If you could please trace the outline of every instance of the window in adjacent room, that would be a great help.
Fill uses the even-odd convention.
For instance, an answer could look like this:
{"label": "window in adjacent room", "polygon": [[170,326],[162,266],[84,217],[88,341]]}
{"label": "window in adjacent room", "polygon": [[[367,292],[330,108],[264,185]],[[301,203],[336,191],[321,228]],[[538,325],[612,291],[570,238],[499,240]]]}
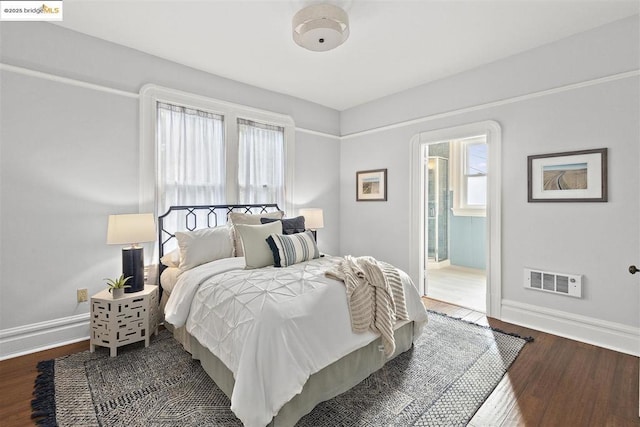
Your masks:
{"label": "window in adjacent room", "polygon": [[488,147],[485,136],[480,136],[453,142],[453,156],[457,166],[454,171],[454,202],[453,211],[454,215],[465,216],[486,216],[487,190],[487,171]]}

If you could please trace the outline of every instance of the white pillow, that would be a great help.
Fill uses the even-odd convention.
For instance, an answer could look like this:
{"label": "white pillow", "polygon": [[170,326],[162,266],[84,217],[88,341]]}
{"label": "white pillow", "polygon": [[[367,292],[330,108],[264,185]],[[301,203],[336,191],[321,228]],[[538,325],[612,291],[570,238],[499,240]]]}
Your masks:
{"label": "white pillow", "polygon": [[167,267],[162,273],[160,277],[160,283],[163,290],[168,296],[172,291],[176,284],[179,276],[182,271],[178,268],[174,267]]}
{"label": "white pillow", "polygon": [[250,269],[259,268],[274,264],[273,254],[266,240],[271,234],[282,234],[282,222],[279,221],[262,225],[251,225],[239,224],[235,226],[236,231],[241,237],[243,246],[246,265],[246,269]]}
{"label": "white pillow", "polygon": [[[228,218],[233,226],[241,224],[250,225],[261,225],[261,218],[282,219],[284,214],[282,211],[273,212],[264,214],[250,214],[235,212],[229,213]],[[235,254],[238,257],[243,256],[243,246],[239,235],[236,232],[234,236]]]}
{"label": "white pillow", "polygon": [[219,259],[228,258],[233,256],[234,249],[231,234],[231,229],[225,225],[220,227],[209,228],[186,232],[176,232],[175,234],[180,250],[180,262],[179,267],[183,272],[199,265]]}
{"label": "white pillow", "polygon": [[181,249],[177,248],[164,255],[160,258],[160,262],[164,265],[168,267],[179,267],[180,261],[180,250]]}

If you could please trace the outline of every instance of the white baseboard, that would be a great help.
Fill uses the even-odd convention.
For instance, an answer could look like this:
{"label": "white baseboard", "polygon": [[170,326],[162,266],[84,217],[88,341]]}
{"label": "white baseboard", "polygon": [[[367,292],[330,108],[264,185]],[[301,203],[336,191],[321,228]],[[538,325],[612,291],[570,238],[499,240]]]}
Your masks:
{"label": "white baseboard", "polygon": [[89,322],[90,318],[88,313],[17,327],[0,331],[0,360],[4,360],[80,341],[89,339]]}
{"label": "white baseboard", "polygon": [[[501,317],[503,321],[606,348],[640,357],[640,329],[625,325],[509,300],[502,300]],[[89,314],[86,313],[54,320],[4,330],[0,330],[0,360],[7,359],[89,339]]]}
{"label": "white baseboard", "polygon": [[428,261],[427,264],[427,268],[430,269],[438,269],[445,268],[451,266],[450,260],[448,259],[446,260],[437,262],[433,261]]}
{"label": "white baseboard", "polygon": [[640,329],[622,324],[593,318],[509,300],[502,300],[501,320],[529,328],[575,340],[635,356],[640,356]]}

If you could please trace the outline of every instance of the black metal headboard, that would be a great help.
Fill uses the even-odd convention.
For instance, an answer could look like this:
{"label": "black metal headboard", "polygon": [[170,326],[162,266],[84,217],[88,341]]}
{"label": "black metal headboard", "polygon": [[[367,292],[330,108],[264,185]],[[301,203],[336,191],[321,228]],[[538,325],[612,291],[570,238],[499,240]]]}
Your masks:
{"label": "black metal headboard", "polygon": [[[159,258],[163,257],[167,245],[175,239],[175,232],[182,230],[192,231],[201,228],[210,228],[226,224],[228,216],[231,212],[236,212],[252,214],[259,214],[273,212],[280,210],[277,204],[240,204],[238,205],[210,205],[188,206],[171,206],[166,213],[158,217],[158,230]],[[180,224],[185,228],[172,229],[168,229],[167,223],[171,220],[176,220],[175,224]],[[165,268],[159,261],[160,273]]]}

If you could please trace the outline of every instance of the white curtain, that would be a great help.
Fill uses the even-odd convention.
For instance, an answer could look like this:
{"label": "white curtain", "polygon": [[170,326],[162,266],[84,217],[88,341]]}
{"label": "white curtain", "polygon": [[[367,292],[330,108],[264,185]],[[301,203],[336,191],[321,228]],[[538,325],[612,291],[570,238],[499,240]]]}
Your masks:
{"label": "white curtain", "polygon": [[238,183],[239,189],[238,202],[243,203],[277,203],[279,207],[284,208],[285,204],[285,173],[284,128],[243,119],[238,119],[239,147]]}
{"label": "white curtain", "polygon": [[171,205],[223,204],[226,202],[225,191],[225,153],[223,117],[212,113],[159,102],[157,106],[157,138],[158,156],[157,203],[158,213],[163,214]]}

